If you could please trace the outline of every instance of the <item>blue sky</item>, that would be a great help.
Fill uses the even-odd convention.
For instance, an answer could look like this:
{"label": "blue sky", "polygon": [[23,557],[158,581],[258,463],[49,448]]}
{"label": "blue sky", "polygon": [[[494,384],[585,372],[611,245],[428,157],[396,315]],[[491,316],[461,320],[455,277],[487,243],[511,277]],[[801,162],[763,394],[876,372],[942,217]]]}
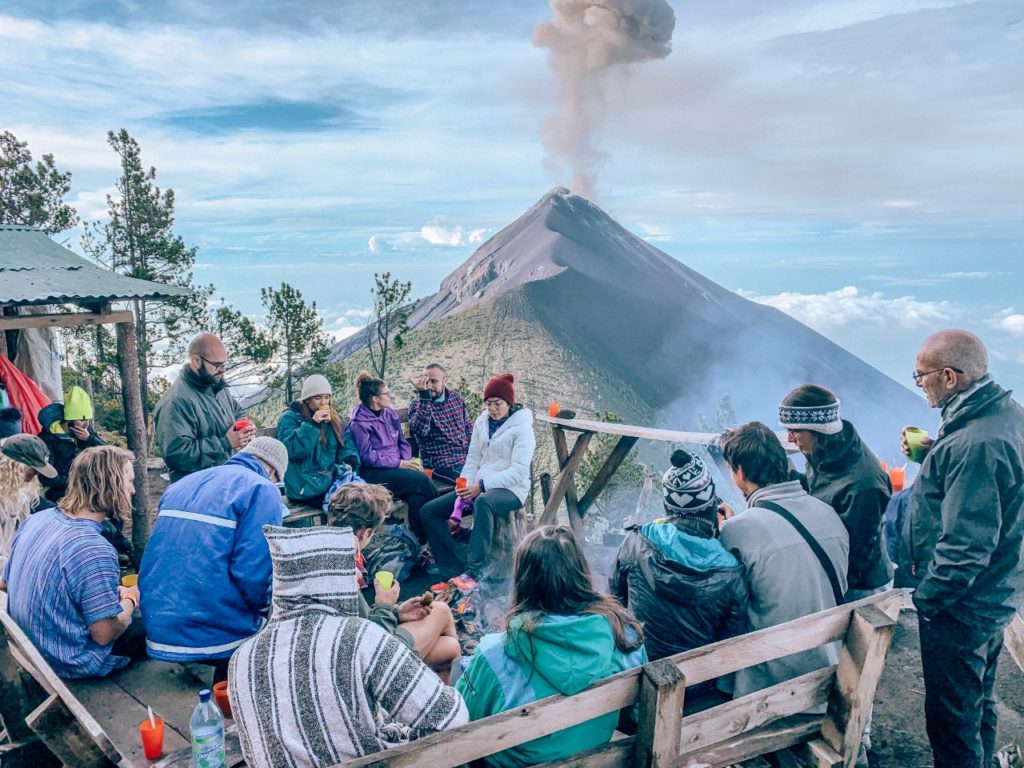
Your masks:
{"label": "blue sky", "polygon": [[[426,295],[482,242],[572,173],[545,153],[541,125],[556,108],[556,87],[546,51],[531,44],[533,25],[551,17],[547,2],[259,2],[14,0],[0,8],[1,125],[73,173],[72,201],[86,220],[102,219],[118,168],[105,131],[124,127],[138,139],[161,184],[177,191],[177,231],[199,248],[197,277],[246,312],[259,313],[258,287],[289,281],[322,307],[329,331],[341,335],[365,322],[373,272],[387,270],[413,282],[415,295]],[[929,332],[953,325],[977,331],[990,348],[992,371],[1006,385],[1024,391],[1024,8],[1020,1],[837,0],[833,1],[676,0],[672,55],[608,73],[606,110],[595,140],[604,157],[597,178],[597,201],[626,227],[722,285],[789,312],[908,386],[916,347]]]}

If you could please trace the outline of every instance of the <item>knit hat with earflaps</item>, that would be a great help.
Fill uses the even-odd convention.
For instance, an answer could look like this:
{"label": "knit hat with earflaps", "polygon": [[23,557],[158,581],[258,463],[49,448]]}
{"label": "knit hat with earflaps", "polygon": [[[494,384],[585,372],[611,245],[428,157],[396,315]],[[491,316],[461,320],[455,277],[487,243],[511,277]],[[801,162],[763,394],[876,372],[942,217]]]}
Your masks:
{"label": "knit hat with earflaps", "polygon": [[92,402],[88,395],[81,387],[73,386],[69,391],[65,399],[63,415],[65,421],[92,420],[94,415]]}
{"label": "knit hat with earflaps", "polygon": [[266,462],[276,471],[279,481],[283,481],[285,473],[288,467],[288,457],[287,450],[283,443],[274,438],[267,436],[260,436],[254,438],[241,449],[239,453],[247,453]]}
{"label": "knit hat with earflaps", "polygon": [[300,401],[304,401],[309,398],[319,395],[333,395],[331,385],[324,375],[314,374],[305,378],[299,399]]}

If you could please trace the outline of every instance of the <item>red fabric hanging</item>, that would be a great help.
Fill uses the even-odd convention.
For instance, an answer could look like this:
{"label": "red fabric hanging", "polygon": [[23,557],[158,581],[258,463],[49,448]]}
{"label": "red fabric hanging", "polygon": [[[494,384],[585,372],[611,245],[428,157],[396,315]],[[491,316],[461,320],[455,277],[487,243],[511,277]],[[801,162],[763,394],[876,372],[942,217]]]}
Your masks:
{"label": "red fabric hanging", "polygon": [[40,410],[51,403],[50,398],[44,394],[35,382],[26,376],[5,356],[0,353],[0,378],[6,390],[12,406],[18,408],[22,415],[21,427],[23,432],[37,436],[41,430],[41,425],[37,417]]}

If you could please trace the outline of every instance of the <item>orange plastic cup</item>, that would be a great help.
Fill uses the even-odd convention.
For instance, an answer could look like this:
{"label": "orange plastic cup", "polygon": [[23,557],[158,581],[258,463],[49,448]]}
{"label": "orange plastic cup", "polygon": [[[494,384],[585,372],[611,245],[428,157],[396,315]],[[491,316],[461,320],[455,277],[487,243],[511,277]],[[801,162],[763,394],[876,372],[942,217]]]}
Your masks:
{"label": "orange plastic cup", "polygon": [[889,476],[893,491],[896,492],[903,490],[905,483],[905,467],[889,467]]}
{"label": "orange plastic cup", "polygon": [[463,477],[458,477],[455,482],[455,486],[456,490],[462,490],[466,488],[468,483],[467,478]]}
{"label": "orange plastic cup", "polygon": [[427,477],[432,479],[433,474],[433,470],[429,468],[423,468],[423,472]]}
{"label": "orange plastic cup", "polygon": [[137,586],[138,582],[138,574],[125,574],[121,579],[121,585],[124,587],[133,587]]}
{"label": "orange plastic cup", "polygon": [[560,405],[556,402],[551,402],[548,407],[549,416],[553,418],[557,417],[560,410]]}
{"label": "orange plastic cup", "polygon": [[163,753],[164,727],[164,720],[159,717],[154,717],[155,726],[147,719],[140,723],[139,728],[141,738],[145,757],[149,760],[153,760],[159,758]]}
{"label": "orange plastic cup", "polygon": [[883,470],[883,471],[888,472],[889,466],[886,461],[880,461],[880,465]]}
{"label": "orange plastic cup", "polygon": [[228,681],[222,681],[217,683],[213,687],[213,692],[214,698],[217,704],[226,718],[232,718],[232,712],[228,692]]}

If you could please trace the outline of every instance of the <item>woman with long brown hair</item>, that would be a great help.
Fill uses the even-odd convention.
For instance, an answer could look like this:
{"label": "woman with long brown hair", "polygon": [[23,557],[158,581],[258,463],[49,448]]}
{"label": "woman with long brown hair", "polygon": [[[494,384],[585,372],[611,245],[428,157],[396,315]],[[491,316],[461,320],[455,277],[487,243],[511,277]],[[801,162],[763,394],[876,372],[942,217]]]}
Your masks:
{"label": "woman with long brown hair", "polygon": [[114,643],[128,628],[140,598],[137,587],[120,587],[117,555],[112,545],[100,533],[104,519],[123,519],[131,512],[131,497],[134,491],[133,454],[114,445],[87,448],[73,461],[68,478],[68,490],[56,509],[43,510],[29,517],[17,531],[3,577],[8,593],[8,610],[60,677],[74,678],[103,676],[128,664],[128,658],[116,654]]}
{"label": "woman with long brown hair", "polygon": [[352,438],[346,431],[342,418],[332,404],[332,386],[323,375],[310,375],[304,380],[299,400],[292,402],[279,418],[276,436],[287,448],[289,463],[284,479],[286,496],[293,502],[319,507],[335,479],[342,475],[359,469],[360,459]]}
{"label": "woman with long brown hair", "polygon": [[[528,534],[517,548],[514,561],[512,606],[506,617],[506,631],[484,636],[456,687],[466,701],[472,721],[556,694],[574,695],[599,680],[647,662],[641,624],[616,600],[593,589],[589,566],[575,536],[567,526],[544,526]],[[526,743],[486,759],[489,764],[500,766],[530,765],[555,760],[609,741],[618,717],[614,711],[577,726]]]}

